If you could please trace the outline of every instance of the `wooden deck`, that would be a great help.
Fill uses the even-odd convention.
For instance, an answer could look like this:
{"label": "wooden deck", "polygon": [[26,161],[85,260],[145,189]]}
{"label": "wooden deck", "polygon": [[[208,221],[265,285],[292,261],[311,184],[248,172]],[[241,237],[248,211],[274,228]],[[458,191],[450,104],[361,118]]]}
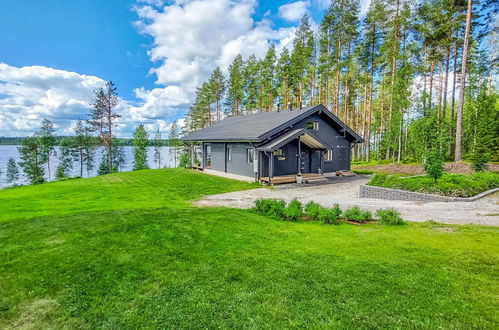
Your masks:
{"label": "wooden deck", "polygon": [[[267,184],[278,184],[291,183],[295,183],[296,181],[296,175],[284,175],[282,176],[275,176],[272,178],[266,177],[262,177],[260,178],[260,182]],[[303,178],[303,181],[307,180],[320,179],[325,177],[321,174],[313,173],[304,173],[302,174]]]}

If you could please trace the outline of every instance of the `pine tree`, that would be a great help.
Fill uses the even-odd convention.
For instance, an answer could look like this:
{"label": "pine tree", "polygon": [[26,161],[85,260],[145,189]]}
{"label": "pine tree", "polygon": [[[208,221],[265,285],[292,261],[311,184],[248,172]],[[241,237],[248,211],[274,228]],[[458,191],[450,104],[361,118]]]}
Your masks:
{"label": "pine tree", "polygon": [[173,155],[173,162],[174,166],[172,167],[177,167],[177,153],[178,149],[181,145],[180,136],[180,129],[176,121],[174,121],[171,126],[169,134],[168,145],[170,149],[170,155]]}
{"label": "pine tree", "polygon": [[258,107],[259,81],[258,79],[259,63],[253,53],[248,59],[246,63],[243,75],[244,101],[244,109],[246,113],[253,113]]}
{"label": "pine tree", "polygon": [[59,179],[67,178],[69,175],[73,167],[73,159],[75,155],[76,149],[74,143],[75,142],[68,138],[63,138],[59,144],[60,148],[59,149],[59,163],[56,170],[56,178]]}
{"label": "pine tree", "polygon": [[19,164],[31,184],[40,184],[45,182],[43,164],[44,154],[41,152],[45,152],[40,145],[38,137],[30,137],[23,140],[22,145],[18,149],[20,160]]}
{"label": "pine tree", "polygon": [[148,137],[148,133],[145,128],[143,124],[139,124],[136,128],[133,134],[133,155],[134,157],[133,170],[140,170],[149,168],[147,160],[148,156],[147,153]]}
{"label": "pine tree", "polygon": [[225,85],[225,80],[221,71],[218,66],[212,73],[208,81],[209,88],[213,97],[212,101],[215,102],[216,117],[216,121],[221,121],[221,109],[222,99],[224,95],[226,86]]}
{"label": "pine tree", "polygon": [[244,97],[243,86],[244,62],[240,53],[234,59],[232,63],[229,67],[229,74],[227,94],[226,103],[227,109],[227,113],[233,115],[231,116],[236,116],[240,114],[242,102]]}
{"label": "pine tree", "polygon": [[7,183],[12,184],[16,184],[19,178],[19,171],[16,163],[14,159],[10,157],[7,163],[6,178],[7,176]]}
{"label": "pine tree", "polygon": [[310,94],[310,85],[307,84],[307,75],[311,69],[310,65],[313,61],[315,44],[314,36],[310,24],[310,17],[306,13],[302,18],[294,39],[293,48],[290,59],[291,65],[290,69],[291,73],[291,88],[293,92],[295,106],[298,107],[303,104],[306,100],[304,100],[305,95]]}
{"label": "pine tree", "polygon": [[47,164],[48,174],[48,180],[51,181],[51,169],[50,164],[51,156],[56,155],[55,150],[56,141],[55,136],[55,130],[52,122],[47,119],[43,119],[40,129],[37,134],[39,140],[39,144],[42,157],[41,162]]}
{"label": "pine tree", "polygon": [[108,174],[120,171],[124,165],[126,161],[125,152],[123,146],[117,139],[113,138],[112,144],[111,157],[112,166],[110,170],[108,161],[109,159],[109,151],[107,147],[103,149],[100,163],[97,169],[97,175],[103,175]]}
{"label": "pine tree", "polygon": [[116,125],[116,120],[121,117],[120,115],[115,112],[115,109],[118,105],[119,101],[116,88],[113,82],[110,81],[106,83],[105,87],[94,92],[94,97],[91,108],[90,119],[88,122],[94,131],[98,132],[100,138],[103,146],[107,149],[106,155],[107,159],[108,171],[110,174],[113,170],[113,154],[114,128]]}
{"label": "pine tree", "polygon": [[289,52],[287,48],[283,48],[279,57],[276,70],[277,84],[277,93],[279,98],[279,102],[280,106],[287,109],[291,100],[291,62]]}
{"label": "pine tree", "polygon": [[275,96],[276,98],[275,83],[275,73],[276,57],[275,46],[271,44],[264,58],[260,61],[259,66],[259,83],[260,89],[257,102],[261,111],[271,111],[273,107]]}
{"label": "pine tree", "polygon": [[90,134],[91,129],[89,127],[85,127],[83,120],[77,120],[74,130],[74,140],[73,140],[75,152],[73,153],[73,157],[75,161],[79,163],[79,176],[83,178],[83,172],[84,166],[86,170],[87,176],[89,176],[89,172],[93,169],[94,165],[95,151],[95,142],[93,138]]}
{"label": "pine tree", "polygon": [[154,142],[153,140],[154,148],[154,161],[157,165],[158,170],[160,167],[161,169],[162,159],[161,153],[163,145],[163,142],[159,128],[158,128],[154,137]]}

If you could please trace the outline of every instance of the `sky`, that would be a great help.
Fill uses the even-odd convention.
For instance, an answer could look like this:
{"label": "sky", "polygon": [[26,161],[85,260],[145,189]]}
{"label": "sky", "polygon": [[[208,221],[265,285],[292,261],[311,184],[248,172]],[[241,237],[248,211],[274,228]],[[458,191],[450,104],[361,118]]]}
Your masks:
{"label": "sky", "polygon": [[[120,103],[116,111],[122,115],[117,127],[117,136],[130,137],[136,125],[143,123],[150,132],[157,130],[167,133],[172,122],[177,120],[180,124],[194,97],[195,90],[218,65],[225,72],[232,59],[240,52],[245,58],[254,53],[258,57],[263,56],[271,42],[279,49],[291,47],[295,31],[303,14],[308,13],[316,27],[329,4],[328,0],[281,1],[232,0],[38,0],[0,0],[0,136],[25,136],[33,134],[45,117],[54,123],[58,135],[70,135],[76,119],[86,119],[94,91],[110,80],[117,84]],[[369,0],[361,0],[361,12],[365,13]]]}

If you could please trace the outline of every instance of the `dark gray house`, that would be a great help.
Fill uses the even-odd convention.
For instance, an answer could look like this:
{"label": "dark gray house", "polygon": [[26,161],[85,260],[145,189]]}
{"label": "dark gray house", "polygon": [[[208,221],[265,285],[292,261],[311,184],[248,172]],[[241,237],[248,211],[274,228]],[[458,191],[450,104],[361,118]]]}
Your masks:
{"label": "dark gray house", "polygon": [[248,180],[260,180],[271,181],[274,177],[311,173],[320,174],[350,169],[351,149],[354,143],[359,143],[364,140],[322,105],[318,105],[301,109],[272,112],[263,112],[240,116],[229,117],[210,126],[192,133],[181,139],[186,142],[196,142],[201,144],[202,152],[202,169],[208,172],[219,172],[213,174],[230,174],[234,177]]}

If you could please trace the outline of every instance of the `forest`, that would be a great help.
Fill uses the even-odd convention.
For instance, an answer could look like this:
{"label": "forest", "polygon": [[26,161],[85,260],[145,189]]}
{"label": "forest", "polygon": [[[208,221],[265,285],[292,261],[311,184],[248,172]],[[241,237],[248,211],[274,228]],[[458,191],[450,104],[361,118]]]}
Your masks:
{"label": "forest", "polygon": [[308,14],[302,17],[291,48],[280,48],[271,43],[262,59],[252,55],[245,59],[239,54],[234,59],[225,74],[218,66],[207,80],[197,88],[195,99],[186,116],[187,131],[194,131],[212,124],[228,116],[236,116],[262,111],[273,111],[322,104],[365,139],[364,143],[356,146],[353,153],[356,161],[372,161],[423,162],[431,157],[449,161],[469,160],[480,163],[499,160],[499,100],[497,92],[497,38],[499,29],[497,19],[498,2],[488,0],[427,0],[419,1],[397,0],[371,0],[366,16],[360,17],[358,0],[333,0],[315,30]]}

